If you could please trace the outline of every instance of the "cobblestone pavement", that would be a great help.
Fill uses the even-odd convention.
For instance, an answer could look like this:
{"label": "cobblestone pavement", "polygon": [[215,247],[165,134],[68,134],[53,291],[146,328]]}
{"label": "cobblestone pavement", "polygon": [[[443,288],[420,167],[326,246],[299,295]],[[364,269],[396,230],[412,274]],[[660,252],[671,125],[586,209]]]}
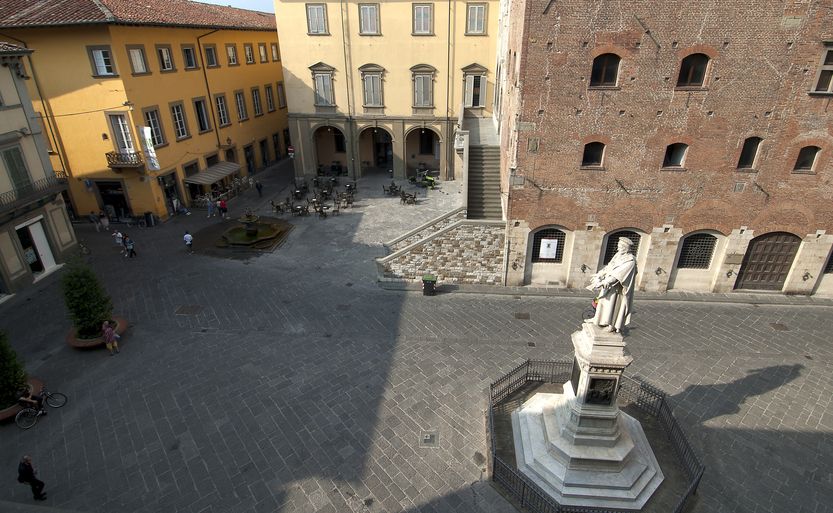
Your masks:
{"label": "cobblestone pavement", "polygon": [[[359,205],[335,218],[289,218],[295,226],[287,241],[273,253],[247,259],[219,259],[201,253],[186,254],[181,235],[219,221],[196,213],[147,230],[134,230],[138,258],[123,259],[107,236],[82,225],[77,228],[93,250],[91,261],[114,299],[115,310],[132,322],[119,356],[69,350],[62,341],[69,325],[55,275],[0,306],[0,329],[7,331],[30,372],[71,397],[68,406],[52,412],[28,432],[11,425],[0,425],[0,483],[14,483],[16,463],[22,453],[31,453],[50,492],[47,507],[85,512],[514,512],[485,479],[485,413],[488,383],[526,358],[570,358],[570,332],[577,328],[586,298],[445,293],[434,297],[378,288],[372,258],[383,254],[381,243],[457,205],[460,195],[454,183],[427,194],[416,208],[375,193],[385,178],[362,180]],[[833,510],[833,420],[831,375],[833,316],[831,307],[638,300],[629,342],[635,360],[629,371],[666,391],[707,469],[693,512],[820,512]],[[266,187],[263,199],[250,191],[229,205],[235,215],[248,205],[265,214],[270,197],[282,199],[289,172],[285,164],[260,175]],[[25,486],[3,486],[0,501],[28,503],[32,500]],[[428,430],[438,433],[438,447],[420,448],[420,435]]]}

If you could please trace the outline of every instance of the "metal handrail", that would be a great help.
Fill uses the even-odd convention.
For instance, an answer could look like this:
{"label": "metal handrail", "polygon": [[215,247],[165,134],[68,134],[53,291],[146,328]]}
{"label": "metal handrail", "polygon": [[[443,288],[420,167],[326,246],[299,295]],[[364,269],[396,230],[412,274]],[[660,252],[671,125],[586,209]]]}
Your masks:
{"label": "metal handrail", "polygon": [[0,193],[0,209],[5,209],[17,207],[38,198],[52,193],[56,193],[66,188],[66,180],[55,176],[48,176],[6,192]]}
{"label": "metal handrail", "polygon": [[143,162],[141,154],[136,152],[120,152],[115,151],[106,153],[107,162],[109,167],[129,166],[130,167],[136,166],[137,167],[143,165]]}

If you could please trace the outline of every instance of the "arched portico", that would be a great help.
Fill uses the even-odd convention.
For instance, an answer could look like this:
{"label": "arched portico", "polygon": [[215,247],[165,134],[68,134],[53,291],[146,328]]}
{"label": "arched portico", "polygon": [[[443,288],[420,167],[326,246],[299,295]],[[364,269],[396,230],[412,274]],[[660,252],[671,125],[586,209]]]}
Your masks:
{"label": "arched portico", "polygon": [[418,170],[429,170],[436,171],[438,175],[442,167],[443,157],[442,137],[432,127],[413,127],[406,132],[405,137],[406,176],[415,176]]}
{"label": "arched portico", "polygon": [[382,127],[376,126],[369,126],[360,130],[358,138],[358,149],[359,159],[361,163],[361,172],[362,176],[366,176],[381,173],[388,173],[388,171],[393,169],[394,163],[393,144],[394,138],[388,130]]}
{"label": "arched portico", "polygon": [[348,161],[347,154],[348,143],[343,132],[339,128],[332,126],[320,126],[313,133],[313,140],[315,160],[315,167],[318,174],[325,173],[329,173],[339,169],[342,171],[347,168]]}

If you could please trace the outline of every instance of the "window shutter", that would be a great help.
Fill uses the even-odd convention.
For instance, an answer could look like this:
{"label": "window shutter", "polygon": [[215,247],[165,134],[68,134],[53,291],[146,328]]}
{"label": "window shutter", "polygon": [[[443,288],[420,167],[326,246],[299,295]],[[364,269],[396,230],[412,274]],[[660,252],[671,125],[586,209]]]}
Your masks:
{"label": "window shutter", "polygon": [[143,59],[141,50],[135,48],[130,50],[130,54],[132,65],[133,63],[134,72],[138,73],[142,73],[146,72]]}
{"label": "window shutter", "polygon": [[95,61],[96,73],[99,75],[103,75],[107,73],[106,65],[104,60],[103,51],[99,50],[95,50],[93,53],[94,63]]}
{"label": "window shutter", "polygon": [[414,80],[414,106],[424,106],[424,87],[422,79],[422,76],[416,76]]}
{"label": "window shutter", "polygon": [[474,75],[469,75],[465,77],[465,107],[472,107],[473,98],[474,80]]}

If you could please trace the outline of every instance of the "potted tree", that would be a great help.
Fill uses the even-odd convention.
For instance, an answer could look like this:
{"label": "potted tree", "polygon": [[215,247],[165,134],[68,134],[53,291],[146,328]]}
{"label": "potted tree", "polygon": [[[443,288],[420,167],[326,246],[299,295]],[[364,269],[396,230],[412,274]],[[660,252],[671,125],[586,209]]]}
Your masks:
{"label": "potted tree", "polygon": [[24,366],[9,343],[5,334],[0,331],[0,420],[13,418],[21,408],[17,403],[20,391],[28,385],[37,393],[40,389],[40,384],[37,380],[31,379],[27,382],[27,378]]}
{"label": "potted tree", "polygon": [[91,268],[80,261],[74,261],[69,265],[67,270],[62,277],[62,288],[64,299],[72,321],[73,327],[67,337],[67,341],[72,347],[82,348],[99,347],[103,345],[102,326],[104,321],[112,321],[115,325],[115,332],[121,335],[126,329],[128,323],[125,319],[113,316],[111,299],[103,289]]}

